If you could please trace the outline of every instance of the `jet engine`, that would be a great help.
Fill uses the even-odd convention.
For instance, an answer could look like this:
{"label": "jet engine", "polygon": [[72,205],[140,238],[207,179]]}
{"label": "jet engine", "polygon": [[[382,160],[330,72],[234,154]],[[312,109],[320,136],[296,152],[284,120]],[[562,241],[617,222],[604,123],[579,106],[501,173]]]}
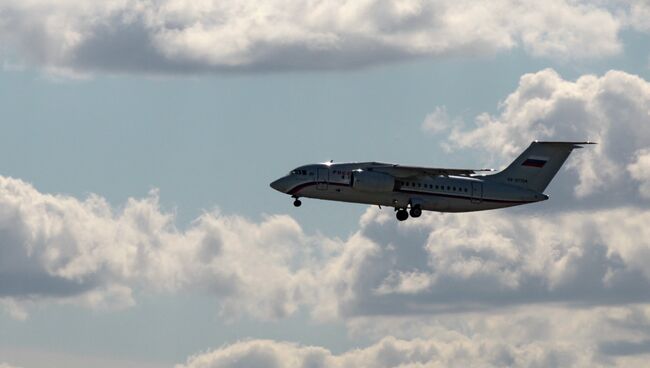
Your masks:
{"label": "jet engine", "polygon": [[389,192],[393,190],[395,180],[393,176],[387,174],[375,172],[358,170],[353,173],[353,180],[352,187],[357,190],[365,192]]}

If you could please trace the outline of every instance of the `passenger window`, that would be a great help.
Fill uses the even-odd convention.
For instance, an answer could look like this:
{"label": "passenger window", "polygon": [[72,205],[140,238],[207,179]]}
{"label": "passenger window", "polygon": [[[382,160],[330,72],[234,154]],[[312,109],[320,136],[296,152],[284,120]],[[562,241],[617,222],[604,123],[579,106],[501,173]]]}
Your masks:
{"label": "passenger window", "polygon": [[450,186],[447,186],[447,190],[450,190]]}
{"label": "passenger window", "polygon": [[436,190],[440,188],[439,187],[438,185],[435,185],[435,188]]}
{"label": "passenger window", "polygon": [[456,187],[455,186],[452,188],[454,192],[455,190],[456,192]]}

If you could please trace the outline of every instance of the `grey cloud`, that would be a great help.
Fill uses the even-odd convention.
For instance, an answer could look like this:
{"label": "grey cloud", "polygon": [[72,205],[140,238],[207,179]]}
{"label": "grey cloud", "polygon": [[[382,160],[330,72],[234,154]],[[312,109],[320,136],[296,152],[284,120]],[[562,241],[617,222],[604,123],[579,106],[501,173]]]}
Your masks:
{"label": "grey cloud", "polygon": [[650,339],[646,340],[636,342],[632,341],[612,341],[602,342],[599,347],[601,353],[607,355],[620,356],[633,355],[646,354],[650,354]]}
{"label": "grey cloud", "polygon": [[403,315],[440,314],[487,310],[514,306],[559,303],[571,307],[588,307],[602,305],[621,305],[650,301],[650,276],[642,265],[648,259],[649,239],[645,225],[650,219],[650,213],[631,208],[593,212],[569,212],[549,218],[536,218],[529,215],[495,214],[428,215],[407,225],[392,221],[392,214],[369,209],[359,233],[349,239],[338,259],[330,260],[323,288],[332,290],[332,294],[320,298],[337,304],[330,309],[346,318],[380,315]]}
{"label": "grey cloud", "polygon": [[43,1],[37,2],[10,2],[0,6],[0,40],[9,54],[26,63],[65,73],[148,73],[261,72],[279,70],[319,70],[356,68],[418,58],[464,55],[484,56],[521,46],[532,55],[563,60],[609,56],[619,53],[622,48],[618,35],[621,28],[633,24],[620,18],[636,12],[624,3],[598,7],[586,2],[555,0],[550,4],[506,0],[484,4],[467,1],[373,1],[361,3],[341,0],[306,3],[293,0],[222,2],[203,0],[190,3],[168,0],[152,2],[133,0],[123,2],[61,1]]}

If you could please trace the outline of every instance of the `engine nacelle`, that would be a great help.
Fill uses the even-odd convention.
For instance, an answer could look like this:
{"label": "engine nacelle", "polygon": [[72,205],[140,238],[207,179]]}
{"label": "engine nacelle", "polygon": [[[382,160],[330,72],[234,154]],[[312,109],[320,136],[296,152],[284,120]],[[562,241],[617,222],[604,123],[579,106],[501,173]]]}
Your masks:
{"label": "engine nacelle", "polygon": [[395,180],[393,176],[387,174],[367,171],[355,171],[353,174],[353,181],[352,185],[354,189],[365,192],[391,192],[394,188]]}

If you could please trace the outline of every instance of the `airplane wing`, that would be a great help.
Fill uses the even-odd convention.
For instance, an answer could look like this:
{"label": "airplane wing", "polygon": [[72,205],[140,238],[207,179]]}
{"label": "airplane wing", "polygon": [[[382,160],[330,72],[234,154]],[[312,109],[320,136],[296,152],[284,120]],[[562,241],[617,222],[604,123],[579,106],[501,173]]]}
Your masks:
{"label": "airplane wing", "polygon": [[409,166],[405,166],[394,164],[380,164],[382,165],[373,166],[367,169],[373,171],[386,173],[398,178],[403,178],[425,176],[447,176],[451,175],[464,176],[468,176],[479,173],[479,172],[494,171],[494,169],[459,169],[437,168]]}

